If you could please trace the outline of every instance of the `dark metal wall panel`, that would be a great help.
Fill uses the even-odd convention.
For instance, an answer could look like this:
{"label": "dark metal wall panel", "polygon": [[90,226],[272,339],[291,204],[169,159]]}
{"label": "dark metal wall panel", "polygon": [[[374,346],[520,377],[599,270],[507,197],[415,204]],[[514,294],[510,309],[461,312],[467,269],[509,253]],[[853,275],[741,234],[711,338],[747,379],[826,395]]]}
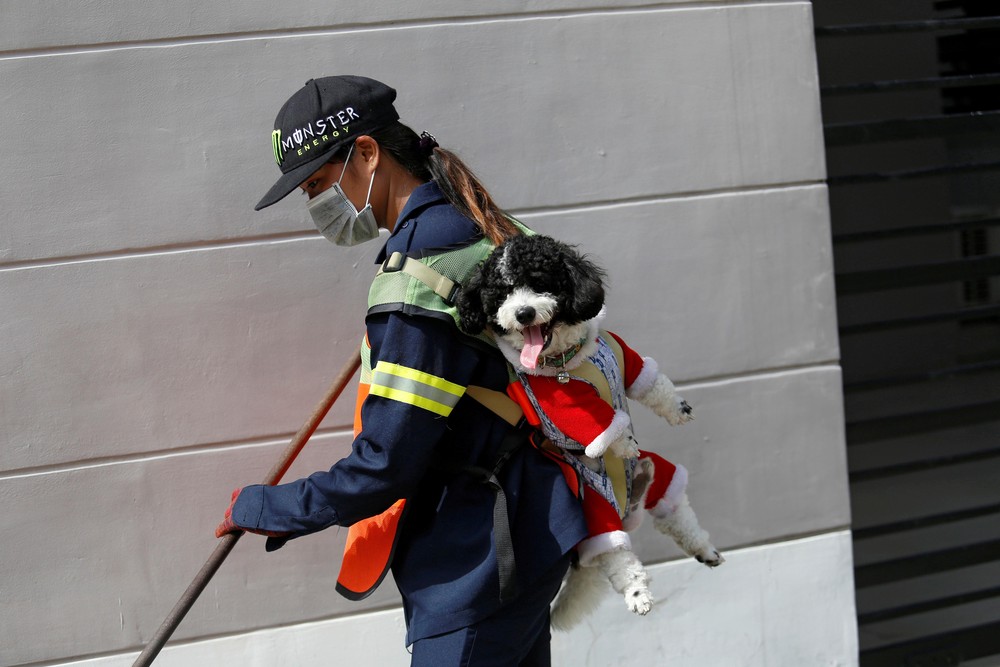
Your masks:
{"label": "dark metal wall panel", "polygon": [[984,2],[814,1],[833,233],[852,505],[856,589],[862,665],[954,665],[1000,652],[1000,489],[995,481],[1000,475],[1000,224],[1000,9]]}

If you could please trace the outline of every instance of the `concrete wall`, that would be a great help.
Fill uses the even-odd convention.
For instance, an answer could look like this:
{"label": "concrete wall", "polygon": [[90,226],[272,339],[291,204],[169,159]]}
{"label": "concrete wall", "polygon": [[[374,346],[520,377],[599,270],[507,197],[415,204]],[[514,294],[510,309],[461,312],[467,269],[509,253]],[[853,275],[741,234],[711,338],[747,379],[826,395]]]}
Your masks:
{"label": "concrete wall", "polygon": [[[0,454],[0,533],[6,537],[0,567],[0,665],[130,664],[214,547],[212,532],[233,487],[261,479],[358,341],[374,247],[336,249],[314,232],[299,197],[256,214],[251,207],[276,177],[269,136],[276,107],[310,76],[363,73],[396,86],[402,119],[464,155],[504,206],[536,228],[579,243],[611,268],[610,325],[667,369],[699,411],[696,423],[671,431],[637,408],[638,435],[692,470],[692,503],[730,562],[714,573],[688,562],[647,527],[638,539],[639,555],[652,565],[662,605],[640,620],[609,600],[592,624],[556,639],[555,664],[613,664],[623,636],[653,664],[852,664],[856,659],[840,385],[824,167],[810,7],[808,2],[506,2],[442,0],[414,3],[243,2],[80,3],[10,0],[0,11],[0,143],[6,150],[0,198],[5,203],[0,235],[0,411],[6,440]],[[363,603],[347,603],[332,591],[343,533],[332,529],[266,555],[258,538],[244,538],[177,631],[163,664],[325,664],[331,652],[355,664],[407,664],[392,584]],[[289,476],[326,468],[349,448],[349,400],[334,409]]]}

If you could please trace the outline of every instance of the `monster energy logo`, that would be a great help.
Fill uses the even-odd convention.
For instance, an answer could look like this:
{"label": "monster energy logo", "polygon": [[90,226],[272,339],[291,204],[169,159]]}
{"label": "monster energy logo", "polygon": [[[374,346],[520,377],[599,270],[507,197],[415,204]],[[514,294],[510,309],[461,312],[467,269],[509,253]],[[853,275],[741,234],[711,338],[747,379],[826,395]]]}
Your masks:
{"label": "monster energy logo", "polygon": [[319,148],[324,144],[332,139],[337,139],[349,133],[350,129],[348,125],[354,119],[361,120],[361,116],[351,107],[347,107],[323,118],[319,118],[291,131],[291,136],[283,138],[281,129],[272,130],[272,146],[276,162],[280,166],[285,159],[287,151],[294,151],[296,156],[303,156],[306,152]]}
{"label": "monster energy logo", "polygon": [[272,132],[272,144],[275,158],[278,165],[280,166],[283,160],[284,152],[281,140],[281,129],[277,129]]}

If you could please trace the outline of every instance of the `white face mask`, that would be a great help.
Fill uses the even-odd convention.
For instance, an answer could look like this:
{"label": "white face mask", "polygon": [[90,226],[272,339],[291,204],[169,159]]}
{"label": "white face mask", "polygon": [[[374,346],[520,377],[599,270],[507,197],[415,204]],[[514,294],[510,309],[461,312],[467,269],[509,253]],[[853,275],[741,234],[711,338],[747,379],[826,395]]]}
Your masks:
{"label": "white face mask", "polygon": [[378,228],[370,202],[370,196],[374,178],[374,171],[370,182],[365,207],[359,212],[344,193],[340,185],[353,149],[352,145],[339,180],[325,191],[308,201],[307,206],[315,225],[324,237],[339,246],[353,246],[378,238]]}

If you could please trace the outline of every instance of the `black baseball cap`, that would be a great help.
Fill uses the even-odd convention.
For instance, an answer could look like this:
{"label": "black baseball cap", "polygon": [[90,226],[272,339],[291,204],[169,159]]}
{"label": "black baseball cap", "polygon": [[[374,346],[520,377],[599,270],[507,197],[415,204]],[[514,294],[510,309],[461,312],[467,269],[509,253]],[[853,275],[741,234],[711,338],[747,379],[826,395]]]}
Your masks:
{"label": "black baseball cap", "polygon": [[275,159],[283,174],[254,208],[260,210],[281,200],[318,169],[340,148],[353,142],[355,138],[391,124],[400,118],[393,105],[397,93],[394,89],[378,81],[366,77],[346,75],[311,79],[287,100],[277,114],[271,138]]}

